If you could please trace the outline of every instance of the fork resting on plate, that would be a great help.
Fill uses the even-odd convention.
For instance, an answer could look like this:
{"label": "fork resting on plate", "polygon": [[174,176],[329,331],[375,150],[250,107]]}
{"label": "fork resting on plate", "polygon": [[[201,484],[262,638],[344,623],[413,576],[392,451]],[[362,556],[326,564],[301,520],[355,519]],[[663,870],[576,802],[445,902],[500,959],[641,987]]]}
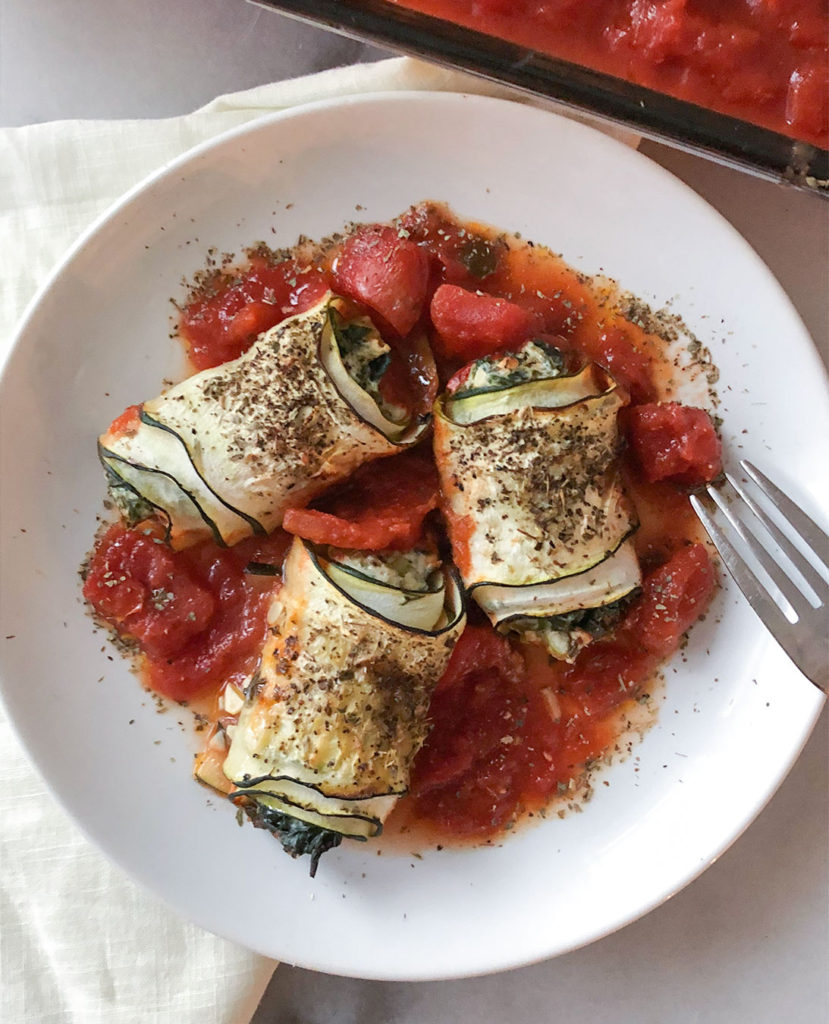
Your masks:
{"label": "fork resting on plate", "polygon": [[[691,496],[691,502],[731,575],[755,612],[804,675],[825,693],[829,692],[829,536],[752,463],[742,459],[740,466],[748,478],[740,481],[726,472],[724,479]],[[748,491],[751,485],[756,488],[757,498]]]}

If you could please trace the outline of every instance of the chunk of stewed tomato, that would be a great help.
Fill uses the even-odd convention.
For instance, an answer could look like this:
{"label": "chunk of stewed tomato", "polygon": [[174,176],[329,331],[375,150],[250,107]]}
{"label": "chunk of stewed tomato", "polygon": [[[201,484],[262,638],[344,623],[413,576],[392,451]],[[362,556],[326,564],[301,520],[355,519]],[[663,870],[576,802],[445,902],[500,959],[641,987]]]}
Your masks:
{"label": "chunk of stewed tomato", "polygon": [[573,664],[566,666],[563,672],[559,699],[566,715],[598,718],[605,716],[629,698],[636,688],[650,676],[658,665],[659,659],[643,648],[631,634],[620,631],[615,637],[598,641],[584,649]]}
{"label": "chunk of stewed tomato", "polygon": [[431,318],[438,336],[440,354],[447,358],[469,360],[479,358],[501,349],[519,346],[530,338],[537,323],[533,315],[516,304],[505,299],[467,290],[458,286],[446,284],[439,287],[432,298],[430,309]]}
{"label": "chunk of stewed tomato", "polygon": [[426,298],[429,274],[429,260],[427,254],[418,246],[400,235],[394,228],[376,225],[360,229],[346,241],[333,266],[334,289],[340,294],[357,301],[368,307],[382,318],[381,327],[388,325],[400,336],[408,335],[420,318]]}
{"label": "chunk of stewed tomato", "polygon": [[707,609],[716,584],[716,572],[705,545],[696,543],[675,552],[667,562],[647,575],[643,581],[642,592],[623,624],[622,633],[645,651],[661,660],[675,652],[679,646],[682,636]]}
{"label": "chunk of stewed tomato", "polygon": [[434,822],[466,834],[485,833],[499,827],[513,815],[521,795],[520,783],[526,752],[524,743],[529,696],[524,683],[521,659],[504,639],[487,625],[469,625],[454,648],[450,663],[433,697],[430,713],[434,726],[414,765],[411,787],[419,812]]}
{"label": "chunk of stewed tomato", "polygon": [[188,347],[190,358],[197,370],[209,368],[238,357],[251,346],[258,336],[289,317],[308,310],[323,297],[328,287],[327,275],[319,267],[297,264],[293,259],[270,265],[258,258],[240,278],[220,283],[215,290],[198,296],[183,310],[180,323],[181,334]]}
{"label": "chunk of stewed tomato", "polygon": [[144,656],[144,677],[152,689],[179,702],[229,681],[241,686],[257,662],[266,628],[266,612],[270,595],[279,580],[248,574],[249,562],[279,566],[290,539],[279,529],[267,538],[252,537],[229,549],[220,549],[209,541],[175,553],[149,531],[115,525],[97,540],[84,585],[84,594],[95,610],[125,637],[135,638]]}
{"label": "chunk of stewed tomato", "polygon": [[167,656],[179,650],[206,627],[216,608],[215,598],[185,563],[155,537],[114,525],[99,539],[92,556],[83,589],[84,595],[98,613],[121,632],[138,640],[143,650],[154,656]]}
{"label": "chunk of stewed tomato", "polygon": [[361,467],[348,481],[332,489],[315,502],[312,508],[287,510],[283,524],[285,530],[315,543],[360,550],[405,549],[412,547],[421,538],[425,516],[438,505],[439,483],[433,461],[419,452],[410,452]]}
{"label": "chunk of stewed tomato", "polygon": [[706,411],[673,402],[640,405],[630,408],[626,414],[627,437],[634,457],[646,479],[651,482],[664,480],[687,486],[699,486],[714,479],[722,471],[721,444],[709,415]]}

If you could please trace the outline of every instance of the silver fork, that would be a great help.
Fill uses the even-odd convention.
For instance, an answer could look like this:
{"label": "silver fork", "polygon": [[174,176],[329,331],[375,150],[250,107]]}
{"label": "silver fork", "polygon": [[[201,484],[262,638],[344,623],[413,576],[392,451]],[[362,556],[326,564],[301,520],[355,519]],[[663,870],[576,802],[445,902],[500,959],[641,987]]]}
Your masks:
{"label": "silver fork", "polygon": [[[753,609],[787,654],[808,679],[825,693],[829,693],[829,536],[759,470],[748,461],[742,460],[739,465],[748,479],[740,481],[728,473],[723,481],[691,496],[691,503],[733,578]],[[771,515],[760,505],[759,494],[767,500]],[[758,499],[749,494],[749,481],[757,489]],[[736,537],[736,544],[729,537],[728,526]]]}

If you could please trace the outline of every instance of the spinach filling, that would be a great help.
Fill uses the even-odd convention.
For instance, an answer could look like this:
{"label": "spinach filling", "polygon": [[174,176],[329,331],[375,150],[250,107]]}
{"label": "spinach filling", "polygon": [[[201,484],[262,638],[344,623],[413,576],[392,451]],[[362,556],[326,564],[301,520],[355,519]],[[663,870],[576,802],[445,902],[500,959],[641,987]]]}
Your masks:
{"label": "spinach filling", "polygon": [[620,622],[630,606],[642,590],[637,587],[617,600],[606,605],[594,608],[578,609],[557,615],[544,617],[518,616],[502,623],[498,628],[503,633],[519,633],[527,640],[536,640],[544,644],[554,657],[569,660],[575,657],[587,641],[583,634],[589,635],[590,640],[596,640],[610,633]]}
{"label": "spinach filling", "polygon": [[103,459],[102,464],[106,475],[109,494],[128,526],[132,527],[138,523],[154,517],[156,510],[134,487],[123,480]]}
{"label": "spinach filling", "polygon": [[510,628],[519,628],[523,631],[530,630],[548,630],[566,632],[580,630],[589,633],[594,640],[607,634],[618,625],[630,605],[640,592],[640,588],[635,588],[631,592],[611,603],[595,608],[579,609],[553,616],[536,618],[526,617],[510,620]]}
{"label": "spinach filling", "polygon": [[336,311],[332,310],[331,320],[336,340],[341,354],[343,358],[351,354],[371,335],[372,331],[370,327],[356,322],[346,323]]}
{"label": "spinach filling", "polygon": [[367,378],[370,383],[378,383],[380,379],[389,367],[391,360],[391,354],[388,352],[380,355],[369,362],[367,366]]}
{"label": "spinach filling", "polygon": [[472,276],[481,279],[489,276],[497,269],[498,261],[498,254],[495,248],[485,239],[478,237],[472,237],[461,248],[458,255],[461,263]]}
{"label": "spinach filling", "polygon": [[310,855],[310,877],[315,876],[320,858],[326,852],[340,845],[343,838],[341,834],[290,816],[253,800],[246,799],[238,803],[255,827],[264,829],[272,833],[280,842],[284,850],[294,858],[304,855]]}
{"label": "spinach filling", "polygon": [[[339,315],[332,311],[332,324],[336,341],[343,361],[347,368],[355,368],[356,372],[352,375],[360,386],[377,383],[389,367],[391,360],[390,350],[380,351],[385,345],[372,327],[355,322],[345,323]],[[356,358],[363,354],[361,350],[366,346],[370,346],[373,342],[380,354],[365,362]]]}
{"label": "spinach filling", "polygon": [[565,371],[565,360],[562,351],[542,339],[534,339],[521,347],[518,351],[497,356],[486,356],[474,362],[464,382],[452,395],[453,399],[465,398],[499,391],[531,381],[556,378]]}
{"label": "spinach filling", "polygon": [[406,411],[387,402],[380,393],[379,383],[391,364],[391,350],[371,324],[358,321],[347,322],[333,307],[329,314],[331,326],[343,365],[349,375],[375,402],[385,417],[396,424],[406,419]]}

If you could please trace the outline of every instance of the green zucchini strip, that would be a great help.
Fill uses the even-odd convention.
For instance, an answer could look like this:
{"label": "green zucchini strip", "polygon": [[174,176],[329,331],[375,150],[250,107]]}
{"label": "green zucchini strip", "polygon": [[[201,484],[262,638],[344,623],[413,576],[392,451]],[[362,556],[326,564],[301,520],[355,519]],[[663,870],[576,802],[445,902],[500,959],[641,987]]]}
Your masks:
{"label": "green zucchini strip", "polygon": [[183,448],[192,467],[201,482],[217,503],[233,516],[244,520],[250,527],[252,532],[257,535],[265,535],[266,531],[253,517],[229,504],[205,479],[180,435],[164,424],[152,418],[143,408],[139,416],[141,423],[156,429],[169,432]]}
{"label": "green zucchini strip", "polygon": [[255,787],[238,789],[232,794],[234,798],[244,796],[298,820],[336,832],[346,837],[364,841],[377,836],[382,832],[382,822],[389,813],[397,797],[372,799],[353,801],[351,805],[339,805],[344,809],[334,810],[331,802],[319,798],[317,803],[289,798],[287,784],[283,788],[271,790],[267,781]]}
{"label": "green zucchini strip", "polygon": [[169,543],[170,535],[170,520],[165,509],[154,505],[145,498],[117,472],[118,460],[113,457],[108,461],[104,457],[106,453],[98,441],[97,447],[99,459],[105,472],[110,495],[128,525],[132,525],[155,516],[165,524],[165,542]]}
{"label": "green zucchini strip", "polygon": [[166,522],[167,538],[171,540],[174,521],[179,536],[209,532],[209,536],[220,546],[224,546],[223,538],[216,523],[204,510],[197,495],[186,489],[181,480],[164,470],[146,465],[110,451],[99,442],[98,448],[99,456],[111,485],[114,478],[119,478],[120,484],[110,487],[110,493],[123,512],[118,491],[122,485],[143,500]]}
{"label": "green zucchini strip", "polygon": [[386,622],[395,623],[408,628],[428,632],[438,627],[445,619],[443,615],[445,602],[445,577],[441,576],[438,588],[432,591],[412,591],[398,588],[386,583],[371,579],[347,566],[343,566],[334,561],[321,562],[323,569],[330,581],[365,609],[376,614]]}
{"label": "green zucchini strip", "polygon": [[133,434],[122,436],[111,449],[102,446],[104,464],[113,468],[116,461],[120,464],[115,471],[151,504],[165,510],[178,539],[201,536],[207,523],[213,540],[224,547],[237,530],[254,532],[246,519],[229,508],[225,502],[218,498],[196,469],[183,441],[174,431],[145,417],[142,412],[139,429]]}
{"label": "green zucchini strip", "polygon": [[489,416],[504,415],[526,407],[539,408],[560,408],[597,394],[596,367],[589,363],[578,374],[538,380],[498,389],[494,388],[467,394],[455,399],[446,399],[446,414],[455,424],[464,425],[477,422]]}
{"label": "green zucchini strip", "polygon": [[[485,386],[442,396],[434,406],[435,450],[454,555],[468,589],[496,627],[506,622],[556,617],[613,604],[640,586],[641,576],[631,537],[639,523],[622,484],[618,462],[620,441],[616,417],[625,400],[610,375],[592,363],[574,374],[544,375],[516,383],[507,376],[503,386]],[[549,648],[553,656],[571,658],[592,636],[574,625],[566,644],[558,636]],[[527,374],[521,351],[514,356],[493,356],[492,380],[512,364]],[[474,365],[475,383],[485,376],[486,360]]]}
{"label": "green zucchini strip", "polygon": [[411,764],[428,731],[427,715],[431,695],[465,623],[463,592],[457,575],[451,569],[425,567],[421,589],[402,589],[344,561],[345,554],[329,549],[318,550],[296,537],[286,558],[281,589],[275,594],[269,612],[270,631],[224,762],[224,773],[237,789],[230,798],[244,796],[307,824],[352,838],[365,839],[377,834],[396,801],[407,789]]}
{"label": "green zucchini strip", "polygon": [[[212,522],[223,544],[230,545],[254,533],[268,533],[280,525],[286,508],[302,506],[333,483],[347,477],[362,463],[391,454],[417,441],[428,426],[428,418],[414,417],[400,424],[385,418],[374,398],[351,378],[340,355],[332,321],[340,301],[329,293],[315,307],[280,324],[264,334],[238,359],[198,373],[141,407],[138,424],[115,433],[107,432],[99,440],[107,460],[122,460],[118,473],[137,493],[168,516],[172,546],[180,548],[213,535]],[[386,347],[372,327],[360,327],[372,350]],[[383,359],[365,384],[374,388],[383,368]]]}
{"label": "green zucchini strip", "polygon": [[597,608],[614,603],[638,588],[641,583],[641,572],[632,539],[627,539],[618,550],[596,566],[579,574],[565,577],[552,582],[518,587],[483,584],[475,590],[475,599],[496,625],[517,617],[547,618],[566,614],[577,610]]}

